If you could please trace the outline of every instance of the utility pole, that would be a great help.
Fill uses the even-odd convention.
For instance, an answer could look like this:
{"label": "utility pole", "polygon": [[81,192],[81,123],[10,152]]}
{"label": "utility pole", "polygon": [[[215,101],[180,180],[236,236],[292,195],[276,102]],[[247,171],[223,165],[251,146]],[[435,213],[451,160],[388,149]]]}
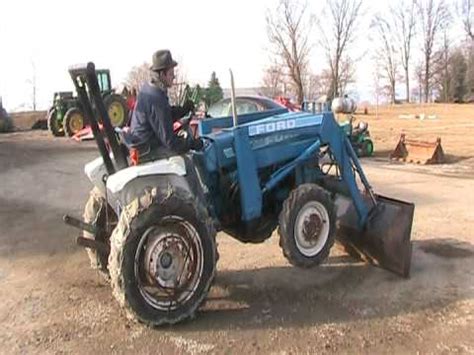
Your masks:
{"label": "utility pole", "polygon": [[27,81],[32,87],[32,107],[33,111],[36,111],[37,105],[37,91],[36,72],[36,66],[34,61],[32,58],[31,62],[32,68],[32,75],[31,79],[28,79]]}

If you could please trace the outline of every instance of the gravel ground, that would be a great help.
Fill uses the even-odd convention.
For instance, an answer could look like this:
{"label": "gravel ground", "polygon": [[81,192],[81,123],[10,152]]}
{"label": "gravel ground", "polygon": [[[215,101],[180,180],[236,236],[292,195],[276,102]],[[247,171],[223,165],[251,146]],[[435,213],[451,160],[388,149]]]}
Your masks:
{"label": "gravel ground", "polygon": [[174,353],[187,354],[210,353],[377,353],[474,353],[474,245],[474,209],[474,180],[469,166],[458,163],[437,168],[391,164],[382,159],[363,161],[364,168],[376,191],[382,194],[415,202],[416,208],[412,236],[414,247],[411,279],[403,279],[383,270],[355,261],[334,247],[327,264],[315,269],[301,270],[291,267],[281,253],[276,235],[261,245],[244,245],[221,233],[218,237],[220,256],[216,283],[196,319],[177,326],[153,329],[128,321],[112,295],[110,288],[90,266],[85,251],[73,244],[77,231],[64,225],[60,219],[65,212],[80,216],[91,187],[82,172],[83,164],[98,155],[93,142],[78,144],[65,139],[53,139],[45,131],[31,131],[0,135],[0,176],[2,184],[0,191],[0,322],[0,353],[54,354],[63,353]]}

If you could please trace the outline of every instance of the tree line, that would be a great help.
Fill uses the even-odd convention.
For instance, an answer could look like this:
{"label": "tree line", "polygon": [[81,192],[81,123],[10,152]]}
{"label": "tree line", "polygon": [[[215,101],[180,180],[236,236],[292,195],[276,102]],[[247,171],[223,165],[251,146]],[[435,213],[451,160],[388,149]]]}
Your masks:
{"label": "tree line", "polygon": [[[373,87],[375,95],[386,97],[389,102],[474,102],[474,0],[455,0],[452,5],[443,0],[393,0],[387,8],[369,17],[364,6],[364,0],[327,0],[317,14],[311,13],[305,0],[280,0],[276,8],[267,10],[266,21],[270,60],[262,76],[262,92],[271,98],[282,95],[293,97],[297,103],[324,96],[329,100],[348,93],[351,84],[355,84],[358,62],[362,59],[371,61],[373,70]],[[177,84],[169,91],[171,102],[180,102],[190,91],[208,106],[222,98],[223,94],[216,73],[212,73],[207,88],[197,86],[190,88],[184,75],[178,71],[176,77]],[[143,82],[149,80],[148,62],[132,69],[125,80],[129,88],[139,88]],[[320,71],[314,71],[310,65],[310,59],[315,55],[324,59],[325,65]],[[462,29],[462,38],[453,38],[455,26]],[[368,33],[361,33],[361,26],[365,23],[369,23]]]}
{"label": "tree line", "polygon": [[[266,19],[270,48],[271,64],[264,70],[263,85],[267,96],[289,95],[294,97],[299,104],[306,98],[313,98],[323,95],[330,99],[347,93],[349,84],[354,83],[358,59],[353,48],[364,46],[363,57],[372,61],[376,95],[384,95],[392,104],[398,101],[443,102],[457,102],[474,101],[474,0],[456,0],[453,6],[442,0],[400,0],[391,2],[388,8],[375,14],[369,19],[364,10],[364,0],[327,0],[319,14],[311,14],[307,3],[300,0],[280,0],[276,10],[269,10]],[[309,64],[312,55],[323,57],[326,64],[320,72],[314,72]],[[370,22],[369,33],[360,34],[360,24]],[[453,29],[457,26],[462,28],[462,39],[454,38]],[[404,97],[399,97],[399,87],[403,87]]]}
{"label": "tree line", "polygon": [[[184,74],[177,67],[175,70],[175,85],[168,90],[168,94],[170,101],[174,104],[182,104],[186,99],[191,99],[196,103],[203,103],[207,108],[216,102],[223,98],[223,90],[215,72],[212,72],[210,78],[206,87],[202,87],[198,84],[191,87],[188,82]],[[125,84],[128,89],[138,92],[143,83],[150,81],[150,64],[146,62],[138,66],[133,67],[125,79]]]}

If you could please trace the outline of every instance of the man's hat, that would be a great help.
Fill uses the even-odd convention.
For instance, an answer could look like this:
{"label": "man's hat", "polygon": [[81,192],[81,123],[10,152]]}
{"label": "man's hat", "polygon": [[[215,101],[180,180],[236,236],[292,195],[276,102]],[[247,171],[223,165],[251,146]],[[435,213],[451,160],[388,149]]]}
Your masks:
{"label": "man's hat", "polygon": [[158,50],[153,54],[152,59],[152,64],[150,68],[153,71],[158,71],[174,67],[178,64],[177,62],[173,60],[171,53],[169,50]]}

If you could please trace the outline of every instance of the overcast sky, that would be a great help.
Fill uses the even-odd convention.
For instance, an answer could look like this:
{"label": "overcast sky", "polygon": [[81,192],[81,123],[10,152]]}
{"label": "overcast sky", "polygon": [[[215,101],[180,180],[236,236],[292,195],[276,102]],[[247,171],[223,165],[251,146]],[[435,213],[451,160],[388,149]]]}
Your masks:
{"label": "overcast sky", "polygon": [[[66,69],[71,64],[94,61],[97,67],[110,68],[114,86],[123,81],[132,67],[149,60],[156,49],[166,48],[170,49],[191,83],[206,84],[212,71],[216,71],[222,87],[229,87],[228,69],[232,67],[237,87],[260,87],[264,67],[269,63],[265,16],[268,8],[274,8],[279,0],[263,0],[215,1],[207,0],[131,1],[65,0],[61,1],[45,0],[3,0],[0,12],[0,93],[7,110],[19,110],[24,105],[31,106],[32,78],[36,71],[38,107],[43,109],[51,104],[53,92],[71,90],[72,86]],[[357,63],[358,90],[363,98],[367,99],[370,94],[371,76],[371,65],[366,56]],[[365,5],[368,20],[372,12],[387,5],[389,0],[366,0]],[[315,46],[312,52],[312,65],[315,72],[321,70],[323,53]],[[317,13],[323,1],[311,1],[309,11]],[[360,42],[359,49],[367,45],[367,31],[362,30]]]}

